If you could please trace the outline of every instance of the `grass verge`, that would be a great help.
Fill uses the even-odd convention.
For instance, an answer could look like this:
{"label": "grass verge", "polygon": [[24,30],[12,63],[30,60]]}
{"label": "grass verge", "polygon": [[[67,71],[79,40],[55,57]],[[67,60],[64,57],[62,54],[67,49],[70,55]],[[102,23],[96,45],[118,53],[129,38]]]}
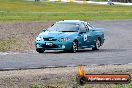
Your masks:
{"label": "grass verge", "polygon": [[37,21],[41,21],[46,20],[44,21],[55,20],[73,19],[86,20],[107,20],[132,19],[132,6],[125,6],[115,5],[111,6],[107,5],[103,5],[87,4],[68,3],[61,3],[53,2],[55,3],[45,2],[30,2],[23,0],[4,0],[0,0],[0,20],[3,21]]}

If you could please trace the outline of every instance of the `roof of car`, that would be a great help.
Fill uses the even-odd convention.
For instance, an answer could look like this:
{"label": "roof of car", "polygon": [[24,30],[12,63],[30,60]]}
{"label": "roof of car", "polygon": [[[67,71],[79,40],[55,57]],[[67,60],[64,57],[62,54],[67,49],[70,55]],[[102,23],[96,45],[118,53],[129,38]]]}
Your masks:
{"label": "roof of car", "polygon": [[80,24],[82,22],[83,22],[85,21],[75,20],[63,20],[65,21],[60,21],[55,23],[67,23]]}

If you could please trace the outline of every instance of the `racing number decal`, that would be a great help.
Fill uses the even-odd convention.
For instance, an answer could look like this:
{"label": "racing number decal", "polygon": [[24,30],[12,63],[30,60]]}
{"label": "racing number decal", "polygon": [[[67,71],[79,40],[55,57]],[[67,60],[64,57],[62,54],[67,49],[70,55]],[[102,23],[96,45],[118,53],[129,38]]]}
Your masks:
{"label": "racing number decal", "polygon": [[84,41],[87,41],[87,36],[88,35],[84,34]]}

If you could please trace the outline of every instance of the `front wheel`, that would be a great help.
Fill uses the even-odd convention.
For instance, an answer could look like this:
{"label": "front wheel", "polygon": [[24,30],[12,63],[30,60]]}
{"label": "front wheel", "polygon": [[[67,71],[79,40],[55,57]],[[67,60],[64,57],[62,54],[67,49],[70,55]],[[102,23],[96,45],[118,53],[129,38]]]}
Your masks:
{"label": "front wheel", "polygon": [[76,53],[78,49],[78,42],[74,41],[73,42],[71,52],[74,53]]}
{"label": "front wheel", "polygon": [[39,53],[44,53],[45,49],[41,49],[41,47],[39,50],[39,48],[35,50]]}
{"label": "front wheel", "polygon": [[101,44],[100,40],[98,39],[97,38],[95,45],[92,49],[93,50],[99,50],[99,48]]}

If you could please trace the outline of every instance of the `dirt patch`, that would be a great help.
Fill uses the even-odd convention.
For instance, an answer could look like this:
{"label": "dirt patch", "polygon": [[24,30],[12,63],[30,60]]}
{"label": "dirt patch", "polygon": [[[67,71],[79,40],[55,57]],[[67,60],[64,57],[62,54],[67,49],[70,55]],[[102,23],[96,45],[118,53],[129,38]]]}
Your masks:
{"label": "dirt patch", "polygon": [[[47,28],[48,27],[55,22],[0,22],[0,40],[4,40],[0,42],[0,46],[1,46],[0,49],[2,51],[14,51],[12,52],[18,51],[33,50],[35,49],[34,42],[36,36],[41,32],[43,28]],[[1,45],[8,44],[8,41],[11,41],[12,42],[12,40],[16,42],[12,44],[12,43],[10,45],[2,46]]]}
{"label": "dirt patch", "polygon": [[[50,86],[55,86],[53,87],[47,87],[50,88],[72,88],[76,83],[76,74],[78,67],[66,67],[64,68],[55,68],[37,69],[24,70],[6,71],[0,71],[0,88],[30,88],[32,84],[33,85]],[[86,69],[87,73],[90,74],[99,74],[97,73],[104,74],[122,74],[131,74],[132,72],[132,65],[128,64],[130,65],[105,65],[99,66],[93,65],[89,66],[85,66],[84,69]],[[114,88],[110,86],[112,85],[101,84],[99,85],[100,84],[95,85],[91,84],[89,85],[90,87],[88,88]],[[116,88],[118,87],[113,87]],[[86,86],[85,88],[87,88]]]}

